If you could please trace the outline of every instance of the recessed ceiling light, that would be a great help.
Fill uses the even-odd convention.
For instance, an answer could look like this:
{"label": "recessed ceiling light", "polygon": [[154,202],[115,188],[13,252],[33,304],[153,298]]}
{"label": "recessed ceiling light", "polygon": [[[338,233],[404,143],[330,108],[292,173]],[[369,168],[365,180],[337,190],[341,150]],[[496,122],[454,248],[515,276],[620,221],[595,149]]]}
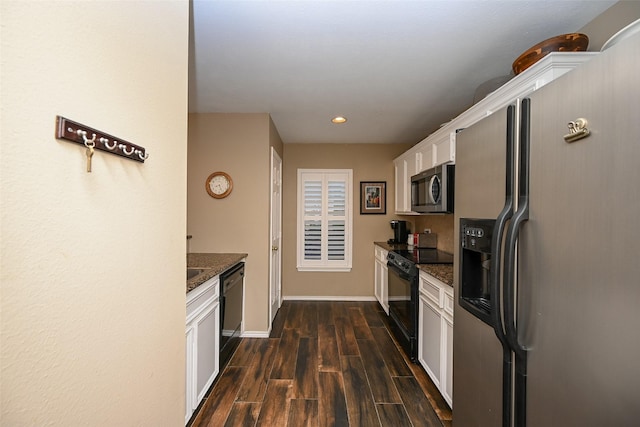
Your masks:
{"label": "recessed ceiling light", "polygon": [[337,116],[331,119],[331,121],[332,123],[337,124],[341,124],[346,122],[347,120],[347,118],[342,116]]}

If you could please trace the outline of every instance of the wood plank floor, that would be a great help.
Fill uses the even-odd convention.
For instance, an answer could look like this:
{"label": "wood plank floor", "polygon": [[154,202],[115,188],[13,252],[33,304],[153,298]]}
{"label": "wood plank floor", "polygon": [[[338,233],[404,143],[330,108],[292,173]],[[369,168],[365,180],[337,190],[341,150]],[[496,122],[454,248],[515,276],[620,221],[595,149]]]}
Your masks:
{"label": "wood plank floor", "polygon": [[245,426],[395,426],[451,427],[451,411],[423,369],[408,360],[389,331],[386,316],[377,302],[327,302],[285,301],[275,318],[270,338],[245,338],[215,383],[198,412],[191,421],[192,427]]}

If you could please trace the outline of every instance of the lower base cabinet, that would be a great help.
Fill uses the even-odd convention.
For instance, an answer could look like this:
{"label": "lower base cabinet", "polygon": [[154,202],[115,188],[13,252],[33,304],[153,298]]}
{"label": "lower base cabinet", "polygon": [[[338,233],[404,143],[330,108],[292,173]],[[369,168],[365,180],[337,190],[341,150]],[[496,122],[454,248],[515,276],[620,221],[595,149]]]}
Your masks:
{"label": "lower base cabinet", "polygon": [[189,293],[187,297],[187,319],[185,337],[186,370],[185,399],[185,424],[188,422],[209,388],[219,373],[220,312],[219,293],[219,276],[215,276]]}
{"label": "lower base cabinet", "polygon": [[439,388],[441,381],[441,366],[442,318],[441,310],[423,295],[419,296],[419,327],[421,343],[419,345],[419,360],[424,369],[428,373],[435,385]]}
{"label": "lower base cabinet", "polygon": [[387,250],[375,245],[374,247],[375,251],[374,255],[375,259],[374,284],[374,290],[375,296],[388,316],[389,312],[387,283],[388,284]]}
{"label": "lower base cabinet", "polygon": [[421,270],[419,285],[419,324],[418,347],[418,360],[439,390],[446,402],[452,407],[453,365],[453,288]]}

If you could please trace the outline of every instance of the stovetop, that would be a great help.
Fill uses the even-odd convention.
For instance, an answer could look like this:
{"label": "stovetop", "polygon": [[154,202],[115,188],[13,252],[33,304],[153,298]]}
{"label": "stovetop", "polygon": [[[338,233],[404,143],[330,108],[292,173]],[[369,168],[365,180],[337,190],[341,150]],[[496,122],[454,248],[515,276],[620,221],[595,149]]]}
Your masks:
{"label": "stovetop", "polygon": [[392,251],[406,259],[406,260],[415,264],[453,264],[453,255],[436,249],[431,249],[415,248],[413,249],[399,249]]}
{"label": "stovetop", "polygon": [[388,265],[392,265],[407,274],[413,276],[417,276],[417,264],[453,264],[453,255],[434,249],[427,249],[416,248],[412,249],[394,249],[387,254]]}

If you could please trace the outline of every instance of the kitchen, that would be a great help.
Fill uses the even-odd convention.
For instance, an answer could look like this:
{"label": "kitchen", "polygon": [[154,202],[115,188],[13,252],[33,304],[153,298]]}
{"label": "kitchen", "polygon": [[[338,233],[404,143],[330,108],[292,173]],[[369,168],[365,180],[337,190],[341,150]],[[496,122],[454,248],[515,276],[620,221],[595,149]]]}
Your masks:
{"label": "kitchen", "polygon": [[[18,424],[180,424],[183,380],[184,345],[184,292],[170,284],[184,281],[184,266],[158,260],[184,259],[185,235],[193,209],[185,210],[190,189],[186,144],[188,127],[186,110],[188,12],[184,4],[166,2],[149,19],[145,6],[133,2],[117,13],[105,5],[40,4],[38,14],[26,7],[3,3],[2,280],[3,417]],[[145,143],[152,148],[149,161],[138,170],[129,163],[116,164],[99,153],[94,156],[93,175],[86,175],[84,153],[52,140],[54,114],[82,117],[90,124]],[[240,242],[250,240],[267,247],[268,212],[238,218],[236,224],[222,223],[229,235],[224,248],[203,244],[206,234],[193,229],[192,251],[255,252],[255,248],[239,248]],[[264,157],[254,177],[232,172],[236,191],[268,178],[268,148],[272,127],[267,114],[254,116],[260,127],[255,149]],[[246,320],[248,331],[263,332],[268,328],[267,280],[249,285],[247,291],[264,298]],[[389,220],[396,218],[390,203],[386,217],[366,217],[358,227],[371,234],[361,246],[390,238]],[[332,157],[330,148],[284,145],[285,175],[298,167],[289,153]],[[393,201],[393,169],[389,166],[386,174],[365,170],[353,182],[374,178],[388,181],[388,202]],[[250,254],[247,260],[248,275],[265,278],[268,260]],[[365,259],[356,263],[364,283],[373,283],[373,252],[366,249]],[[237,162],[239,170],[253,170],[252,157],[233,156],[223,162]],[[17,72],[8,73],[4,59],[9,52],[21,61]],[[372,146],[389,159],[387,165],[404,149]],[[125,54],[136,57],[142,47],[145,52],[145,64],[118,60]],[[419,224],[443,236],[449,224]],[[293,296],[310,295],[308,288],[286,290]],[[255,206],[268,207],[266,196],[256,194]],[[348,147],[340,147],[339,156],[352,155]],[[284,211],[284,224],[292,222],[292,213]],[[42,397],[42,403],[33,405],[33,392]],[[98,32],[91,23],[106,21]],[[38,144],[35,150],[25,151],[29,144]],[[93,58],[95,48],[105,50]],[[237,117],[241,129],[245,117]],[[202,179],[196,185],[204,193]],[[109,186],[97,181],[111,179]],[[9,87],[22,92],[19,98]],[[20,32],[12,22],[21,22]],[[128,41],[135,36],[139,44]]]}

